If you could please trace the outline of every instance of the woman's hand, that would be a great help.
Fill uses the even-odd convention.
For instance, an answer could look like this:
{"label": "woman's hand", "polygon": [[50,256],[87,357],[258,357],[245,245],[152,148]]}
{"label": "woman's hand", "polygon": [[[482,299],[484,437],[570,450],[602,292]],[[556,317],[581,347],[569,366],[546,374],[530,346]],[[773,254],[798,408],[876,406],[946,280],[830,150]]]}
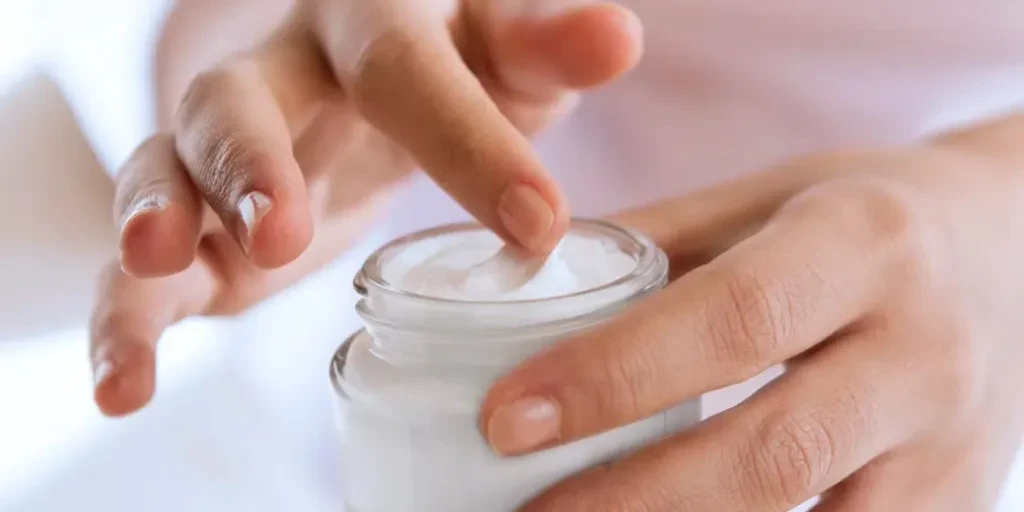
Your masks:
{"label": "woman's hand", "polygon": [[567,227],[568,214],[560,191],[538,163],[524,134],[531,134],[572,105],[578,91],[610,81],[633,65],[641,52],[640,23],[631,11],[606,3],[553,0],[302,0],[276,32],[260,46],[196,77],[182,102],[173,131],[157,134],[141,146],[119,172],[115,213],[121,230],[121,257],[105,273],[93,318],[91,345],[98,405],[108,415],[126,414],[144,405],[153,394],[155,342],[168,325],[190,315],[235,313],[291,283],[338,255],[362,231],[393,184],[419,166],[481,222],[509,241],[537,254],[551,249]]}
{"label": "woman's hand", "polygon": [[651,234],[684,273],[662,291],[603,327],[568,340],[530,360],[497,383],[483,405],[481,423],[495,451],[513,456],[568,442],[635,421],[703,393],[745,380],[772,366],[786,362],[788,372],[739,406],[628,458],[596,468],[556,486],[525,508],[531,511],[717,511],[784,511],[824,492],[819,511],[982,511],[992,506],[1021,438],[1024,415],[1024,342],[1024,264],[1024,152],[1020,151],[1021,120],[954,135],[918,148],[823,155],[805,159],[713,189],[627,214],[618,219]]}

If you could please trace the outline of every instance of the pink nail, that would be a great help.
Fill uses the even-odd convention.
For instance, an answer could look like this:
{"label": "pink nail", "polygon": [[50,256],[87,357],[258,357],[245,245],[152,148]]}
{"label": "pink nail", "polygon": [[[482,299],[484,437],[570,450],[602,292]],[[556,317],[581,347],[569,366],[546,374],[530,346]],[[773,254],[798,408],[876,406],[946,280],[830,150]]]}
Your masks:
{"label": "pink nail", "polygon": [[113,373],[115,367],[112,361],[104,359],[95,365],[93,373],[94,387],[98,387],[108,379]]}
{"label": "pink nail", "polygon": [[123,235],[134,220],[150,213],[162,210],[169,204],[168,198],[162,194],[145,194],[135,198],[123,214],[120,220],[120,230]]}
{"label": "pink nail", "polygon": [[512,455],[524,453],[557,439],[560,427],[560,409],[556,403],[546,398],[537,395],[520,399],[510,404],[497,408],[488,420],[486,433],[492,450],[499,455]]}
{"label": "pink nail", "polygon": [[241,221],[238,231],[239,239],[247,254],[251,251],[251,245],[257,229],[261,221],[274,205],[269,196],[258,191],[253,191],[243,196],[238,202],[237,207]]}
{"label": "pink nail", "polygon": [[537,19],[552,18],[557,16],[588,5],[594,4],[595,0],[503,0],[494,3],[498,15],[510,19],[522,18],[531,19]]}
{"label": "pink nail", "polygon": [[500,198],[498,206],[498,215],[504,226],[511,236],[524,248],[531,249],[546,238],[553,226],[555,215],[553,209],[534,187],[523,184],[518,184],[509,187]]}

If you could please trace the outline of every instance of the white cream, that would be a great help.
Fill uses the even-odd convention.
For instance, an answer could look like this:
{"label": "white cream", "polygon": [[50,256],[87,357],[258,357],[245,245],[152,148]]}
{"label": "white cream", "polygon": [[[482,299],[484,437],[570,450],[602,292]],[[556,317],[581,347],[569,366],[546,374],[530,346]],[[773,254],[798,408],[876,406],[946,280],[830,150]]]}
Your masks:
{"label": "white cream", "polygon": [[636,268],[637,261],[612,241],[579,233],[569,233],[547,259],[538,262],[514,257],[512,251],[504,251],[502,241],[490,232],[478,231],[469,233],[458,233],[422,240],[410,245],[383,267],[383,277],[401,289],[424,296],[453,300],[483,302],[532,300],[558,297],[600,287],[625,276]]}
{"label": "white cream", "polygon": [[648,240],[614,226],[592,221],[576,221],[561,246],[544,262],[492,259],[503,247],[499,239],[482,230],[461,226],[434,231],[388,245],[369,260],[357,280],[364,296],[357,308],[368,325],[340,348],[332,366],[345,473],[345,494],[349,512],[511,512],[557,481],[599,463],[624,455],[700,420],[699,401],[691,401],[641,421],[571,444],[524,457],[500,458],[491,453],[477,428],[478,405],[495,379],[526,358],[569,334],[595,325],[663,284],[668,270],[665,255]]}

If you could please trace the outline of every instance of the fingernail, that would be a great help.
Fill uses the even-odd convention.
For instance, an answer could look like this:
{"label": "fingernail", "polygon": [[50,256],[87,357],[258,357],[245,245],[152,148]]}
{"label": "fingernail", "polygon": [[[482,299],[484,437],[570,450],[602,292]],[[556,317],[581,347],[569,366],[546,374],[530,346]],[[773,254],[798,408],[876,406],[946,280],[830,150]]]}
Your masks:
{"label": "fingernail", "polygon": [[496,8],[501,10],[499,14],[509,18],[532,18],[536,19],[551,18],[583,6],[594,3],[594,0],[507,0],[499,2],[495,2]]}
{"label": "fingernail", "polygon": [[548,235],[553,225],[555,216],[552,208],[536,189],[526,185],[519,184],[509,187],[503,194],[499,202],[498,209],[499,218],[510,235],[524,247],[528,249],[532,248],[540,241]]}
{"label": "fingernail", "polygon": [[238,202],[237,207],[241,222],[238,235],[243,247],[247,254],[251,249],[252,241],[256,231],[263,217],[267,214],[272,207],[272,201],[269,196],[258,191],[253,191],[243,196]]}
{"label": "fingernail", "polygon": [[522,398],[510,404],[497,408],[492,414],[487,424],[487,437],[492,450],[499,455],[511,455],[520,454],[536,448],[546,443],[557,439],[560,426],[560,410],[556,403],[546,398],[534,396]]}
{"label": "fingernail", "polygon": [[639,17],[633,12],[626,9],[622,9],[623,21],[623,27],[633,40],[642,44],[644,40],[644,36],[645,32],[643,24]]}
{"label": "fingernail", "polygon": [[94,366],[93,377],[94,387],[98,387],[102,384],[113,374],[114,368],[114,364],[109,360],[103,360]]}
{"label": "fingernail", "polygon": [[162,194],[146,194],[135,198],[120,219],[120,231],[123,237],[130,227],[135,224],[136,220],[150,214],[164,209],[169,203],[168,198]]}

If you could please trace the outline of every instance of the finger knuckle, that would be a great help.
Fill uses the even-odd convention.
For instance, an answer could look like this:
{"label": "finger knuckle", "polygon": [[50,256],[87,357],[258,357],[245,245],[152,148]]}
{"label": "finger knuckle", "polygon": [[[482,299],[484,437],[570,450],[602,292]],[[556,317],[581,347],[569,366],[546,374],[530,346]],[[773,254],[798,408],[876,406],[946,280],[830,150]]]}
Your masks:
{"label": "finger knuckle", "polygon": [[263,170],[271,167],[272,163],[267,155],[235,136],[210,134],[202,140],[197,149],[198,162],[195,169],[197,185],[204,191],[209,200],[222,206],[231,205],[235,199],[249,183],[253,174],[260,174]]}
{"label": "finger knuckle", "polygon": [[753,269],[733,270],[723,281],[723,296],[716,306],[710,309],[715,318],[711,322],[716,339],[715,344],[720,350],[721,356],[728,359],[744,372],[754,371],[777,358],[783,345],[793,329],[793,302],[782,285],[764,282]]}
{"label": "finger knuckle", "polygon": [[850,200],[849,210],[857,213],[854,217],[845,217],[847,224],[860,229],[868,238],[885,243],[897,243],[902,245],[912,241],[919,232],[920,218],[907,194],[896,186],[877,180],[863,180],[850,187],[846,193]]}
{"label": "finger knuckle", "polygon": [[844,236],[852,237],[860,245],[870,249],[869,253],[884,256],[890,261],[898,264],[899,271],[904,273],[915,270],[927,271],[928,256],[931,243],[929,224],[913,191],[898,183],[870,176],[838,180],[821,185],[809,192],[811,198],[822,213],[822,218],[826,218],[835,223]]}
{"label": "finger knuckle", "polygon": [[168,133],[158,133],[147,138],[132,151],[128,158],[121,166],[116,176],[116,184],[123,188],[130,188],[136,183],[147,176],[154,174],[146,171],[152,165],[152,161],[175,156],[173,152],[173,136]]}
{"label": "finger knuckle", "polygon": [[145,139],[130,155],[124,166],[130,168],[148,160],[150,156],[155,154],[162,155],[166,153],[166,148],[171,147],[172,137],[169,133],[163,132],[152,135]]}
{"label": "finger knuckle", "polygon": [[216,68],[200,72],[189,84],[178,107],[177,116],[178,124],[182,126],[195,126],[205,122],[207,110],[212,102],[228,93],[234,80],[234,73],[224,68]]}
{"label": "finger knuckle", "polygon": [[145,340],[154,335],[151,331],[150,323],[144,318],[134,315],[122,308],[116,306],[110,299],[113,292],[117,287],[122,286],[128,278],[124,273],[117,262],[111,262],[105,266],[100,275],[101,288],[100,293],[102,299],[98,301],[97,306],[93,309],[89,323],[90,343],[92,351],[101,350],[101,343],[108,343],[115,333],[136,338],[138,340]]}
{"label": "finger knuckle", "polygon": [[136,197],[160,190],[166,191],[175,187],[176,183],[171,177],[164,173],[149,172],[153,165],[153,159],[174,158],[173,152],[168,154],[167,146],[174,143],[168,141],[169,134],[157,134],[147,139],[137,147],[122,166],[116,177],[116,190],[115,207],[116,211],[124,210]]}
{"label": "finger knuckle", "polygon": [[834,436],[827,424],[812,415],[794,416],[790,414],[779,414],[765,419],[755,435],[751,456],[753,468],[751,480],[747,486],[748,497],[756,504],[766,499],[781,505],[788,506],[798,504],[811,497],[826,479],[833,465],[837,448]]}
{"label": "finger knuckle", "polygon": [[97,339],[101,339],[111,336],[109,334],[123,330],[134,323],[138,323],[135,319],[119,310],[113,309],[109,309],[102,312],[95,313],[91,321],[91,328],[92,338]]}
{"label": "finger knuckle", "polygon": [[424,49],[424,41],[412,30],[399,24],[382,29],[366,46],[359,55],[352,73],[354,80],[349,86],[357,105],[364,106],[385,92],[394,90],[396,86],[405,88],[408,84],[391,84],[396,70],[414,63],[417,57]]}
{"label": "finger knuckle", "polygon": [[240,90],[237,81],[243,79],[241,71],[230,68],[219,68],[201,73],[191,84],[180,106],[178,115],[179,131],[182,138],[177,141],[185,164],[194,181],[211,202],[220,207],[227,206],[249,183],[253,174],[261,174],[273,164],[265,151],[246,140],[240,121],[224,114],[215,102],[230,101],[235,91]]}
{"label": "finger knuckle", "polygon": [[229,317],[238,316],[247,311],[255,304],[274,292],[277,288],[269,277],[272,273],[254,266],[245,264],[245,260],[232,237],[225,232],[206,235],[200,242],[197,252],[199,259],[216,281],[221,284],[216,294],[206,305],[201,314]]}
{"label": "finger knuckle", "polygon": [[117,185],[117,201],[120,209],[127,208],[129,204],[147,197],[174,195],[178,191],[179,183],[174,177],[165,174],[145,173],[131,173],[134,175],[124,177]]}
{"label": "finger knuckle", "polygon": [[[625,352],[621,350],[616,350],[604,357],[606,379],[602,378],[601,381],[617,384],[608,388],[608,392],[599,394],[598,413],[607,420],[617,424],[630,419],[635,419],[645,408],[643,404],[652,394],[651,384],[656,371],[655,365],[643,354],[644,350]],[[622,346],[638,347],[642,346],[635,343],[622,343]]]}

